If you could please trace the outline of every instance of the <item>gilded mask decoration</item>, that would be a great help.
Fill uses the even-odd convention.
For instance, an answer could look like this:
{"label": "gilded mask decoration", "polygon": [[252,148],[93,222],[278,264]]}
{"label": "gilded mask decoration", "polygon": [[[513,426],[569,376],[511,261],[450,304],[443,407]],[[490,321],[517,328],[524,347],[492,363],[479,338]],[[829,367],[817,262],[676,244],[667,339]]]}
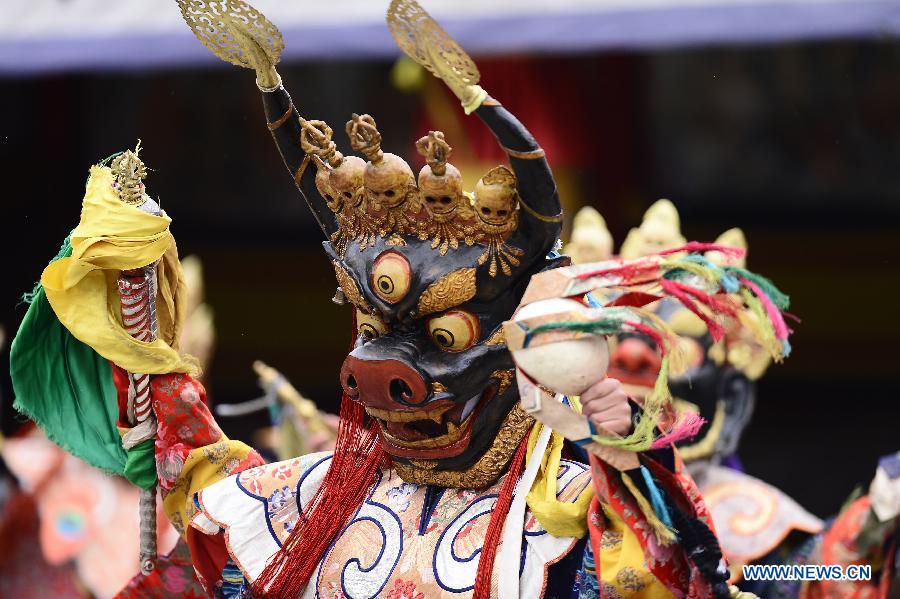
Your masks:
{"label": "gilded mask decoration", "polygon": [[144,185],[142,181],[147,175],[147,168],[139,156],[141,148],[141,143],[139,139],[134,151],[128,149],[114,158],[110,166],[112,172],[115,178],[115,184],[120,198],[124,203],[134,206],[139,206],[146,201]]}
{"label": "gilded mask decoration", "polygon": [[515,175],[507,167],[499,166],[491,170],[480,179],[475,188],[474,199],[474,208],[477,224],[482,234],[482,240],[488,247],[478,260],[479,265],[489,264],[489,275],[495,277],[499,267],[506,276],[511,275],[511,267],[520,265],[519,258],[524,255],[524,251],[505,242],[508,237],[518,226],[518,214],[517,183]]}
{"label": "gilded mask decoration", "polygon": [[463,241],[470,246],[475,242],[474,216],[463,194],[461,174],[458,169],[447,161],[453,151],[441,131],[433,131],[417,141],[416,148],[426,159],[427,164],[420,171],[418,181],[420,198],[427,214],[427,220],[417,222],[419,238],[423,240],[431,238],[431,249],[438,249],[442,257],[451,248],[456,250],[459,246],[459,241]]}
{"label": "gilded mask decoration", "polygon": [[406,162],[398,156],[390,153],[384,153],[380,147],[381,137],[374,120],[370,115],[354,115],[346,125],[346,131],[354,150],[364,154],[369,160],[364,170],[363,184],[365,195],[365,218],[370,219],[379,236],[386,237],[390,234],[389,243],[393,245],[405,245],[401,235],[413,232],[414,224],[407,211],[417,212],[419,208],[417,198],[418,192],[412,170]]}
{"label": "gilded mask decoration", "polygon": [[342,257],[345,252],[349,240],[363,237],[373,232],[373,228],[365,226],[364,214],[361,208],[363,177],[365,163],[358,157],[344,157],[336,148],[331,127],[323,121],[301,119],[301,147],[307,155],[313,157],[317,168],[315,183],[318,190],[337,219],[339,228],[331,237],[331,242]]}

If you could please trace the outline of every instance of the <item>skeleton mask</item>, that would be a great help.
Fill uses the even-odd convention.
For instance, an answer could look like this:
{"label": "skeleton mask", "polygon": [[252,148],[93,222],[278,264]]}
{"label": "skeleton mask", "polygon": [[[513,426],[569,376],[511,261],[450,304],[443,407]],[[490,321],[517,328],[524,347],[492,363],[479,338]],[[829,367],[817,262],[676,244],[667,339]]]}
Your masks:
{"label": "skeleton mask", "polygon": [[640,227],[631,230],[622,245],[620,252],[620,256],[625,259],[634,259],[654,253],[678,247],[686,243],[686,239],[680,233],[680,219],[676,208],[669,200],[661,199],[654,203],[646,212]]}
{"label": "skeleton mask", "polygon": [[570,241],[564,248],[564,253],[572,257],[574,263],[579,264],[607,260],[612,256],[613,240],[605,221],[598,211],[589,206],[584,206],[576,215],[574,219]]}

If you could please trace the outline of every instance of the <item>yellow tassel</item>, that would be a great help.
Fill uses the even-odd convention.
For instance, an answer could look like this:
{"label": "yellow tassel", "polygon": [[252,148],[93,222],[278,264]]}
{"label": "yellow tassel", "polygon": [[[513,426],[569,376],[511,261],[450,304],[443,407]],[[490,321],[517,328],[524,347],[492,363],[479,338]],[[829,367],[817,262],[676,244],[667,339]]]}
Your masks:
{"label": "yellow tassel", "polygon": [[660,262],[660,268],[664,270],[673,269],[678,269],[683,270],[695,275],[714,286],[720,285],[721,272],[698,263],[678,260],[669,260],[667,259]]}
{"label": "yellow tassel", "polygon": [[665,406],[672,398],[667,384],[668,376],[668,356],[664,356],[662,360],[660,371],[653,389],[645,398],[642,405],[642,413],[631,435],[623,438],[604,437],[596,435],[592,437],[594,441],[600,444],[636,452],[645,451],[651,447],[660,416]]}
{"label": "yellow tassel", "polygon": [[741,322],[753,335],[756,340],[772,356],[775,361],[780,362],[783,358],[783,348],[781,343],[776,337],[774,329],[762,304],[748,289],[742,289],[740,293],[750,312],[739,311],[738,316]]}
{"label": "yellow tassel", "polygon": [[658,543],[662,546],[666,546],[676,541],[677,537],[674,531],[663,523],[658,517],[650,504],[627,474],[622,472],[622,479],[627,489],[631,492],[648,524],[655,533]]}

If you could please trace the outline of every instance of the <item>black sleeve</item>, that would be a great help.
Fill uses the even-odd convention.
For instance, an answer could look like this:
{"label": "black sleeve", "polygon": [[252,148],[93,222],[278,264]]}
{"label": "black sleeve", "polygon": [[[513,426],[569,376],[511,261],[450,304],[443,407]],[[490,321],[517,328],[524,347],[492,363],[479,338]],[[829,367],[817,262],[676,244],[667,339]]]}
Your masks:
{"label": "black sleeve", "polygon": [[272,91],[263,91],[262,96],[267,124],[285,165],[291,174],[300,193],[327,237],[337,229],[336,219],[315,186],[316,167],[300,146],[301,127],[299,115],[294,107],[291,97],[282,86]]}
{"label": "black sleeve", "polygon": [[503,150],[507,153],[513,170],[518,180],[519,194],[523,202],[538,214],[545,217],[559,217],[561,209],[555,181],[543,151],[531,134],[517,118],[493,99],[489,98],[474,112],[494,134]]}

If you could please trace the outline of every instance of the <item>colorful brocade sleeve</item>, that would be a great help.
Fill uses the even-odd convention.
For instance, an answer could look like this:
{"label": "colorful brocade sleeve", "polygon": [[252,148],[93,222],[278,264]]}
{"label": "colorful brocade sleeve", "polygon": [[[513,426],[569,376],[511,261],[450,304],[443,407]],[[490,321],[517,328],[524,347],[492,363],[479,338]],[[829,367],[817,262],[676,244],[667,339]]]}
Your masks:
{"label": "colorful brocade sleeve", "polygon": [[[172,373],[154,376],[151,381],[153,406],[158,422],[158,431],[155,443],[155,461],[165,512],[180,534],[185,537],[191,518],[197,511],[192,498],[196,492],[235,473],[264,463],[257,452],[242,442],[228,439],[217,425],[206,404],[206,391],[201,383],[187,374]],[[121,404],[128,392],[127,379],[117,367],[114,378]]]}
{"label": "colorful brocade sleeve", "polygon": [[588,529],[595,560],[595,574],[601,588],[626,594],[640,590],[646,597],[681,595],[702,599],[719,596],[728,592],[725,573],[721,568],[721,555],[710,515],[695,484],[672,448],[664,448],[640,453],[640,467],[623,472],[613,468],[595,456],[590,456],[594,487],[598,498],[588,513]]}

